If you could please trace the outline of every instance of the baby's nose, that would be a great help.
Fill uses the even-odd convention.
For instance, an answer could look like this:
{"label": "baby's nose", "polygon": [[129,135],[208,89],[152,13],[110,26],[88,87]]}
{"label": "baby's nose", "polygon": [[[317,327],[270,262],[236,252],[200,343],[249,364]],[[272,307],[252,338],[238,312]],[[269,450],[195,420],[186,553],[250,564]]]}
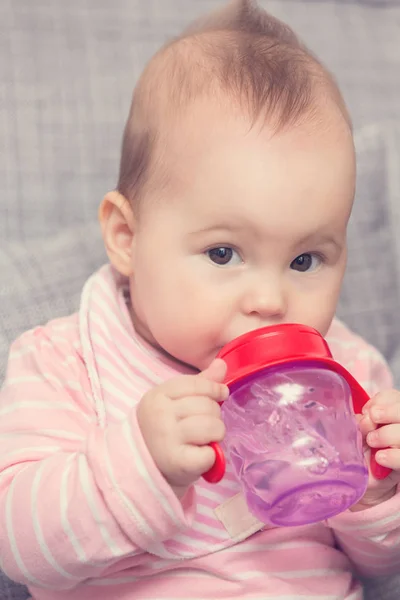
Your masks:
{"label": "baby's nose", "polygon": [[287,295],[280,280],[269,281],[257,283],[251,287],[243,297],[243,310],[245,314],[257,316],[263,320],[267,320],[271,319],[275,321],[283,318],[286,313],[287,307]]}

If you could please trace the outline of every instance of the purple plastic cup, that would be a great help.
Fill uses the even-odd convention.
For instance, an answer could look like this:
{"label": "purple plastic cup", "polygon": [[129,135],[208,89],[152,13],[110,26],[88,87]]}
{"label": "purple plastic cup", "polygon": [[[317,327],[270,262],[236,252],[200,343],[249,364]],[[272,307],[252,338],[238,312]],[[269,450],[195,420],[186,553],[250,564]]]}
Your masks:
{"label": "purple plastic cup", "polygon": [[222,404],[222,414],[226,427],[226,435],[222,448],[229,457],[242,488],[250,511],[264,523],[279,526],[298,526],[319,522],[339,514],[361,499],[367,487],[368,471],[363,455],[362,438],[353,412],[351,390],[346,380],[338,373],[323,367],[320,363],[310,361],[282,365],[265,369],[244,378],[231,387],[230,397]]}

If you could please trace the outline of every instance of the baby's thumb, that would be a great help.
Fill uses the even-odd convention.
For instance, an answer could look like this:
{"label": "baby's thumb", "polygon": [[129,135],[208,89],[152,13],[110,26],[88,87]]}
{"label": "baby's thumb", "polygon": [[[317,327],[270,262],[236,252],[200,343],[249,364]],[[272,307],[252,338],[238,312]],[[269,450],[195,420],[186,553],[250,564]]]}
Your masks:
{"label": "baby's thumb", "polygon": [[218,358],[213,360],[211,364],[206,369],[202,371],[199,375],[212,381],[219,382],[217,383],[223,382],[226,373],[227,367],[225,362],[221,359]]}

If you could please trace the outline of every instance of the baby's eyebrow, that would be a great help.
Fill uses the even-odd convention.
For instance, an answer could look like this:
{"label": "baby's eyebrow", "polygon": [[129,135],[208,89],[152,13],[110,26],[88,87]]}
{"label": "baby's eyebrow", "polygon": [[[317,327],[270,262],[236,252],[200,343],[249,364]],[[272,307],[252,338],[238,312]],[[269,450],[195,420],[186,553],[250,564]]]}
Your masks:
{"label": "baby's eyebrow", "polygon": [[330,245],[335,246],[336,249],[341,250],[343,247],[343,242],[337,239],[334,235],[328,234],[315,233],[311,233],[311,234],[304,237],[299,240],[299,245],[313,244]]}
{"label": "baby's eyebrow", "polygon": [[246,228],[244,224],[234,223],[221,223],[219,224],[206,226],[196,230],[191,233],[191,235],[196,235],[213,232],[223,233],[228,232],[237,232],[242,231]]}

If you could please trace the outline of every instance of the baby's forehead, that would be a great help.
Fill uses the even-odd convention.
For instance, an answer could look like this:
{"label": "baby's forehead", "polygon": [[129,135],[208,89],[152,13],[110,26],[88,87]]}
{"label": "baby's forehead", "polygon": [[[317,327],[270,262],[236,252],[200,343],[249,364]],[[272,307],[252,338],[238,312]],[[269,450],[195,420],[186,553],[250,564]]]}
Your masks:
{"label": "baby's forehead", "polygon": [[[279,126],[273,118],[266,119],[262,116],[255,121],[250,118],[247,112],[229,98],[217,98],[206,96],[192,102],[189,109],[182,112],[181,117],[170,124],[164,122],[165,140],[165,160],[181,162],[182,167],[201,156],[202,160],[214,161],[218,154],[227,153],[238,156],[238,167],[241,166],[240,154],[244,145],[251,142],[253,153],[258,153],[261,160],[268,160],[268,150],[271,145],[277,146],[277,140],[290,139],[291,147],[299,152],[299,158],[306,153],[306,148],[320,146],[323,151],[325,145],[346,146],[346,151],[353,151],[352,133],[340,110],[333,101],[327,103],[326,98],[322,98],[321,103],[316,102],[314,110],[300,118],[296,123]],[[285,162],[285,155],[281,158]]]}
{"label": "baby's forehead", "polygon": [[321,117],[324,126],[308,121],[298,126],[277,133],[272,129],[250,129],[248,122],[220,113],[213,114],[216,124],[207,130],[201,119],[202,112],[198,111],[192,127],[184,126],[181,132],[177,131],[167,157],[171,186],[165,192],[165,198],[175,199],[176,209],[195,221],[201,218],[206,223],[214,224],[215,219],[221,222],[236,223],[236,228],[246,224],[269,220],[284,224],[287,217],[294,214],[299,218],[305,215],[310,223],[320,215],[322,223],[325,216],[333,215],[343,200],[344,206],[350,206],[354,193],[354,153],[351,135],[338,113],[335,118]]}

